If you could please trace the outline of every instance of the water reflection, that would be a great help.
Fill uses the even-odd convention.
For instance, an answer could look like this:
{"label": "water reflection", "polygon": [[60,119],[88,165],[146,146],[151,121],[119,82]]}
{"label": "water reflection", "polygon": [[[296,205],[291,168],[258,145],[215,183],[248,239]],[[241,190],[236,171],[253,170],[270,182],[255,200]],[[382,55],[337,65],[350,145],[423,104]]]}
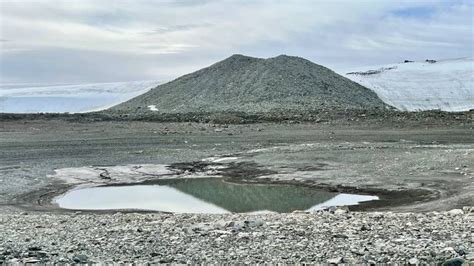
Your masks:
{"label": "water reflection", "polygon": [[215,213],[272,211],[284,213],[299,210],[318,209],[329,206],[358,204],[356,202],[376,199],[377,197],[345,194],[338,194],[316,189],[298,186],[284,185],[270,185],[238,184],[226,182],[221,179],[211,178],[213,179],[183,179],[161,180],[152,184],[142,185],[111,186],[80,189],[71,191],[55,200],[61,208],[72,209],[99,210],[112,209],[136,209],[175,212],[180,213]]}

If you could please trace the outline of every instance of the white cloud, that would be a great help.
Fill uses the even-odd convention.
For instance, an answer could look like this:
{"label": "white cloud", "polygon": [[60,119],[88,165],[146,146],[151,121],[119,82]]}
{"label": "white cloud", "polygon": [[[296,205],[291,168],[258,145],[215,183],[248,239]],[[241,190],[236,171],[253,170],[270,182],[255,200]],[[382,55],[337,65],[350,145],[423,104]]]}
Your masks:
{"label": "white cloud", "polygon": [[[175,77],[187,71],[199,68],[234,53],[242,53],[257,56],[273,56],[283,53],[305,57],[318,63],[338,68],[367,64],[387,63],[406,57],[455,57],[472,55],[473,5],[470,1],[391,1],[369,0],[362,1],[342,0],[306,1],[302,0],[208,1],[170,1],[57,0],[11,1],[0,0],[1,27],[0,39],[9,41],[0,42],[2,59],[1,80],[49,81],[70,81],[71,77],[83,81],[97,81],[97,76],[86,73],[81,74],[84,60],[90,63],[88,67],[100,73],[101,79],[111,81],[121,75],[112,75],[103,67],[110,67],[109,61],[120,64],[113,67],[114,71],[127,71],[126,79],[158,79]],[[66,71],[77,71],[77,73],[65,73],[56,68],[48,76],[48,60],[58,59],[53,53],[56,48],[69,66]],[[401,16],[396,12],[426,7],[429,13],[406,17]],[[15,73],[30,61],[35,62],[28,73]],[[92,54],[96,55],[97,60],[83,58]],[[41,76],[34,73],[37,68],[42,68]],[[36,58],[31,60],[33,54]]]}

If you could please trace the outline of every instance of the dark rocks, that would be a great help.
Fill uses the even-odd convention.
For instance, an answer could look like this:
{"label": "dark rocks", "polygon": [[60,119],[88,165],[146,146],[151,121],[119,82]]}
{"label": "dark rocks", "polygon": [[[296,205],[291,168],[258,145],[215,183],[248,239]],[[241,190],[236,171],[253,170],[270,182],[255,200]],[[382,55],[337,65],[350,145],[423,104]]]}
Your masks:
{"label": "dark rocks", "polygon": [[40,251],[41,249],[41,247],[36,246],[32,246],[28,248],[28,251]]}
{"label": "dark rocks", "polygon": [[453,258],[445,261],[442,265],[445,266],[460,266],[464,264],[465,260],[463,258],[457,257],[458,258]]}
{"label": "dark rocks", "polygon": [[107,169],[99,169],[103,171],[99,174],[99,176],[101,179],[110,180],[111,178],[110,174]]}

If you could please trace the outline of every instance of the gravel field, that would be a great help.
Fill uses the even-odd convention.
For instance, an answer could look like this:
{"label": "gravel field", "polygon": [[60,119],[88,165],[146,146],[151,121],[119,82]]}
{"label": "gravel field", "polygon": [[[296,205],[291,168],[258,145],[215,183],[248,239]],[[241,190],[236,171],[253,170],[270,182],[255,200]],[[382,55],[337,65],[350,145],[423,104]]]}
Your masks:
{"label": "gravel field", "polygon": [[[195,123],[113,122],[80,123],[57,120],[9,121],[0,123],[0,208],[5,212],[13,208],[17,209],[58,211],[57,206],[50,206],[49,199],[81,183],[110,184],[128,182],[121,176],[112,176],[106,181],[98,175],[85,177],[79,182],[72,182],[74,178],[63,178],[55,171],[67,168],[86,169],[104,168],[116,166],[169,165],[176,171],[176,178],[186,177],[189,171],[203,175],[216,175],[241,181],[287,183],[317,186],[343,192],[364,192],[379,195],[383,200],[387,191],[393,195],[380,203],[377,209],[404,211],[442,211],[474,205],[474,175],[472,163],[474,159],[474,136],[471,124],[463,122],[447,126],[442,122],[395,127],[391,124],[374,124],[370,121],[353,122],[349,124],[327,123],[279,124],[264,123],[241,125],[224,125]],[[218,164],[223,170],[209,173],[201,163],[208,158],[218,158],[226,156],[236,158]],[[135,179],[140,180],[160,178],[160,174],[151,172]]]}
{"label": "gravel field", "polygon": [[310,213],[247,215],[209,215],[116,213],[112,215],[68,214],[55,215],[39,214],[0,215],[0,262],[83,263],[150,263],[260,263],[264,262],[307,263],[367,263],[440,264],[445,262],[474,263],[474,216],[467,207],[465,211],[458,209],[447,212],[409,213],[376,212],[368,213],[355,213],[340,209]]}
{"label": "gravel field", "polygon": [[[473,261],[474,225],[470,207],[462,211],[462,207],[474,205],[474,175],[472,163],[474,159],[474,135],[471,121],[447,123],[431,120],[427,123],[412,121],[408,124],[359,122],[337,123],[270,124],[226,125],[191,123],[163,123],[127,121],[82,123],[57,120],[21,120],[0,122],[0,260],[6,263],[47,262],[83,263],[92,262],[222,263],[227,262],[390,263],[416,264],[465,263]],[[124,182],[124,175],[114,176],[115,166],[133,166],[148,164],[146,169],[161,169],[167,164],[178,178],[187,178],[189,173],[206,175],[208,168],[217,157],[220,169],[210,174],[242,182],[287,183],[325,188],[331,191],[365,193],[381,197],[377,204],[363,204],[348,211],[340,210],[313,213],[203,215],[107,211],[81,212],[59,209],[50,199],[78,185]],[[97,167],[110,170],[110,179],[105,180],[93,175],[80,180],[60,175],[67,168],[95,171]],[[161,177],[152,173],[133,177],[141,181]]]}

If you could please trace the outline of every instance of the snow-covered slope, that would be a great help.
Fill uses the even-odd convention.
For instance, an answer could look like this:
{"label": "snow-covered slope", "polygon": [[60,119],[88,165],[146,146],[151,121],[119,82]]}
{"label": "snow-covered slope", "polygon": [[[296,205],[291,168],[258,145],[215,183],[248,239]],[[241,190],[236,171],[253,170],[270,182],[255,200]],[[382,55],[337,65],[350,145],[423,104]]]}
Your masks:
{"label": "snow-covered slope", "polygon": [[461,59],[442,60],[435,62],[412,62],[381,66],[360,68],[349,72],[343,73],[346,77],[376,92],[381,99],[387,103],[401,110],[408,111],[414,111],[435,109],[439,109],[445,111],[462,111],[474,109],[474,58],[463,58]]}
{"label": "snow-covered slope", "polygon": [[146,92],[150,89],[155,87],[161,82],[155,81],[135,81],[133,82],[99,83],[89,84],[61,85],[50,86],[38,84],[39,85],[29,84],[4,84],[0,86],[0,112],[13,113],[61,112],[69,112],[71,113],[92,111],[104,109],[130,99]]}

